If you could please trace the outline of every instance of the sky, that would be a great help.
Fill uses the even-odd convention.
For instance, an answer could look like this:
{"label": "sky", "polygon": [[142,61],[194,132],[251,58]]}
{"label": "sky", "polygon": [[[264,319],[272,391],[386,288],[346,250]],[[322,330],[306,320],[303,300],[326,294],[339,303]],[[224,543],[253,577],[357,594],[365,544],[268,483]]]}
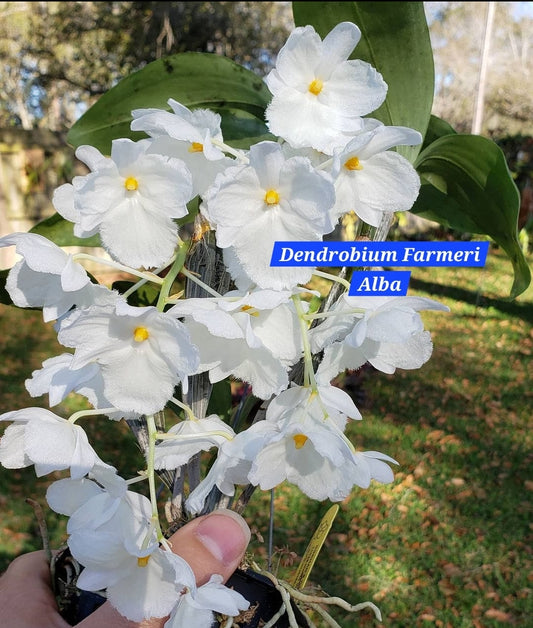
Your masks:
{"label": "sky", "polygon": [[[529,17],[533,17],[533,1],[528,1],[526,2],[506,2],[502,4],[513,5],[513,14],[517,20],[525,16]],[[446,2],[424,2],[427,17],[429,24],[433,19],[440,6],[447,4]]]}
{"label": "sky", "polygon": [[518,19],[525,16],[533,17],[533,2],[511,2],[510,4],[515,5],[513,12],[514,16]]}

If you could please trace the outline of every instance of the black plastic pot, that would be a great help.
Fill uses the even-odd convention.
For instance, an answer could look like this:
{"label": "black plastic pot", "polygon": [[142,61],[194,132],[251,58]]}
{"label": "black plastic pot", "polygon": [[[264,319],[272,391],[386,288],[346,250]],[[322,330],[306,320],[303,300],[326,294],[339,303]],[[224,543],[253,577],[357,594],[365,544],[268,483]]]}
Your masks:
{"label": "black plastic pot", "polygon": [[[245,622],[240,619],[238,628],[255,628],[269,621],[280,610],[283,601],[281,595],[268,578],[252,570],[244,570],[237,569],[225,585],[242,594],[250,603],[250,609],[241,615]],[[299,609],[293,602],[292,607],[299,627],[307,627],[308,623]],[[286,612],[276,621],[275,628],[289,628],[289,620]],[[211,628],[218,628],[220,624],[216,621]]]}
{"label": "black plastic pot", "polygon": [[87,617],[106,601],[105,596],[98,593],[78,589],[76,585],[77,579],[83,568],[72,556],[68,547],[64,547],[54,556],[52,564],[53,586],[60,614],[68,623],[74,626]]}

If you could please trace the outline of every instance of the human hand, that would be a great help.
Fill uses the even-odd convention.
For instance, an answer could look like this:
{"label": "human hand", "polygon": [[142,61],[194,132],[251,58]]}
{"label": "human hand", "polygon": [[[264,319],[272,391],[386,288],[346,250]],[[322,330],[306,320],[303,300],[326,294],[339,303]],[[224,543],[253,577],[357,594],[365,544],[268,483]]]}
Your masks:
{"label": "human hand", "polygon": [[[232,511],[218,510],[212,513],[192,520],[173,534],[169,541],[174,552],[186,560],[193,570],[198,586],[207,582],[212,574],[220,574],[225,582],[240,564],[250,539],[250,531],[244,519]],[[44,550],[23,555],[14,560],[0,579],[0,614],[2,625],[11,628],[70,628],[69,624],[59,615],[50,583],[49,567]],[[78,624],[77,628],[162,628],[167,618],[147,620],[139,623],[130,621],[122,616],[109,604],[105,603],[88,617]]]}

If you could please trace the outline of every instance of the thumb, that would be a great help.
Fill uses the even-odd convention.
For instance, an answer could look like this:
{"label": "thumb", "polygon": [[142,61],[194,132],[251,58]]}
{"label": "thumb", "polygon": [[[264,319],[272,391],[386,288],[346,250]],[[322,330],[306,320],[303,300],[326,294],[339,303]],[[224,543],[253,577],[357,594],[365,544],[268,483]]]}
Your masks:
{"label": "thumb", "polygon": [[169,538],[169,542],[173,551],[187,561],[193,570],[198,586],[206,583],[213,574],[220,574],[225,582],[240,564],[250,540],[250,531],[244,519],[234,511],[219,509],[207,515],[196,518],[181,528]]}
{"label": "thumb", "polygon": [[[213,574],[221,574],[225,583],[239,565],[246,551],[250,538],[250,531],[244,519],[233,510],[219,509],[189,522],[172,535],[168,540],[173,552],[185,559],[193,570],[198,586],[206,583]],[[77,625],[77,628],[133,628],[163,628],[167,618],[146,620],[140,623],[130,621],[118,613],[109,603],[105,603],[87,618]]]}

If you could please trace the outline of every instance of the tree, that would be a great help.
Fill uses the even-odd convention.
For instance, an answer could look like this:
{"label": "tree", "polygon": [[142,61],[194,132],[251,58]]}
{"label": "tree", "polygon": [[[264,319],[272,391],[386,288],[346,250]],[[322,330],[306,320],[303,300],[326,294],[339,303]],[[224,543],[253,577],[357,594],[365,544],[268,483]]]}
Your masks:
{"label": "tree", "polygon": [[231,57],[239,63],[263,75],[272,65],[274,53],[284,41],[292,24],[289,2],[2,2],[0,6],[0,55],[4,72],[0,94],[0,125],[28,128],[40,126],[55,130],[69,128],[81,112],[122,78],[153,60],[174,53],[188,51],[210,52]]}
{"label": "tree", "polygon": [[[470,133],[479,82],[479,76],[486,21],[485,17],[488,3],[456,2],[425,3],[428,17],[435,60],[436,86],[434,113],[450,122],[458,131]],[[482,132],[492,136],[521,133],[533,133],[533,106],[530,87],[533,74],[533,60],[530,52],[533,46],[533,17],[517,13],[518,6],[526,3],[508,2],[495,2],[494,25],[491,38],[488,69],[486,77],[485,102]]]}

